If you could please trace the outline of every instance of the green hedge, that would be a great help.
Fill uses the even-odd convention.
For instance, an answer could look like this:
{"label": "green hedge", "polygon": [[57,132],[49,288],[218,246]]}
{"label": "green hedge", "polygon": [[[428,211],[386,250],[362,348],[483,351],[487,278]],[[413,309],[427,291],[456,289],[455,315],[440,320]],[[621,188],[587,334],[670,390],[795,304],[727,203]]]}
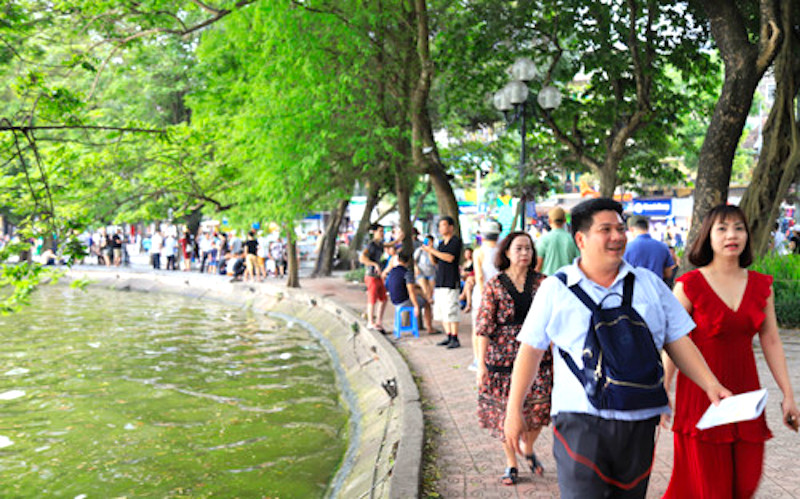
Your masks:
{"label": "green hedge", "polygon": [[784,328],[800,328],[800,255],[787,255],[783,256],[773,255],[767,255],[760,258],[751,268],[774,277],[773,287],[775,294],[775,306],[778,323]]}
{"label": "green hedge", "polygon": [[363,282],[364,280],[366,270],[364,266],[359,267],[346,273],[344,277],[347,281],[359,282]]}

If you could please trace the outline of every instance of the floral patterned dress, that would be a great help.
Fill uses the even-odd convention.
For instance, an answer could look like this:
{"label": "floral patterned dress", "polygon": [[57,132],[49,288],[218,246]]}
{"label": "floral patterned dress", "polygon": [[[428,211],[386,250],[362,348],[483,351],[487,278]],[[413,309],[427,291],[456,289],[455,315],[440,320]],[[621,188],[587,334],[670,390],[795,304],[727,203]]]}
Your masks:
{"label": "floral patterned dress", "polygon": [[[485,361],[489,370],[488,381],[479,387],[478,404],[478,419],[481,426],[489,430],[493,436],[503,439],[503,426],[511,379],[511,370],[520,345],[516,337],[529,310],[535,293],[545,276],[531,271],[527,276],[523,293],[519,292],[505,273],[501,272],[487,282],[483,294],[476,327],[476,334],[488,337],[489,341],[485,357]],[[537,376],[523,406],[523,417],[528,428],[533,429],[550,424],[551,395],[553,376],[553,358],[549,348],[542,358]]]}

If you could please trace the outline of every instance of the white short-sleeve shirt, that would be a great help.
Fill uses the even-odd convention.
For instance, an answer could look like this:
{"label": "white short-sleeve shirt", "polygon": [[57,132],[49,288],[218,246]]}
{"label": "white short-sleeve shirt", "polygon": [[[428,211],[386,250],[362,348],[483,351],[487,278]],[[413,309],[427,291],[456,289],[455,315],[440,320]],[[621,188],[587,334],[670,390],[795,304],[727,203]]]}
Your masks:
{"label": "white short-sleeve shirt", "polygon": [[587,278],[578,265],[579,258],[574,263],[561,269],[567,277],[567,286],[556,277],[552,276],[543,281],[536,294],[529,312],[517,337],[519,341],[543,350],[553,343],[554,377],[551,414],[555,415],[562,411],[592,414],[607,419],[636,421],[646,419],[669,411],[668,406],[631,411],[599,410],[591,405],[580,382],[568,367],[557,349],[561,349],[569,353],[579,368],[583,367],[582,352],[591,315],[590,311],[567,287],[577,283],[596,304],[609,296],[603,303],[604,308],[618,307],[621,303],[625,276],[631,271],[635,276],[633,298],[633,307],[645,321],[659,350],[666,344],[676,341],[694,329],[695,324],[687,312],[660,278],[646,269],[637,269],[623,261],[615,280],[608,289]]}

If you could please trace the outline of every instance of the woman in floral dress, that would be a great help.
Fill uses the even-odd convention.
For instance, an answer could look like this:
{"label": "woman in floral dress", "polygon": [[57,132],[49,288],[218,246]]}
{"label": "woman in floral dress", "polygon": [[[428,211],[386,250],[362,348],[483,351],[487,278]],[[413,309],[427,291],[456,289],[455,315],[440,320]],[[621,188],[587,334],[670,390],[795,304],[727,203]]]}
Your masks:
{"label": "woman in floral dress", "polygon": [[[489,429],[493,436],[501,439],[506,458],[506,471],[501,478],[504,485],[515,485],[518,477],[517,457],[512,448],[504,439],[503,426],[513,364],[519,345],[516,337],[529,310],[537,289],[545,276],[533,271],[537,260],[533,241],[526,232],[512,232],[498,246],[495,263],[500,273],[488,281],[485,287],[478,316],[476,331],[478,346],[478,360],[477,383],[479,388],[478,405],[478,418],[482,427]],[[548,350],[542,360],[538,375],[525,402],[523,412],[528,430],[522,434],[523,447],[528,453],[525,457],[532,471],[540,474],[544,471],[533,451],[534,442],[543,427],[550,422],[550,398],[552,387],[552,353]]]}

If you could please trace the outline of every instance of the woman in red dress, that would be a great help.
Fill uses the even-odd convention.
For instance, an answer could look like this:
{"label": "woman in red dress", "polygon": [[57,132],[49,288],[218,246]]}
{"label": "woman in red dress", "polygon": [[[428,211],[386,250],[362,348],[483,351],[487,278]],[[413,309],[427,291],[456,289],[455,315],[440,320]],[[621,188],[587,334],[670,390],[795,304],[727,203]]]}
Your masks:
{"label": "woman in red dress", "polygon": [[[760,385],[751,339],[757,333],[768,366],[783,396],[781,405],[785,424],[796,431],[800,413],[795,402],[775,315],[771,276],[745,269],[752,263],[749,231],[744,214],[737,206],[720,205],[712,209],[704,221],[700,232],[689,253],[689,262],[700,267],[677,278],[674,293],[694,319],[697,328],[690,334],[711,369],[723,385],[736,394],[759,389]],[[684,375],[678,374],[675,399],[674,434],[674,464],[672,477],[664,498],[749,498],[755,494],[762,471],[765,440],[772,438],[764,414],[754,420],[698,430],[696,424],[709,405],[706,395]],[[667,359],[665,381],[667,392],[676,368]]]}
{"label": "woman in red dress", "polygon": [[[513,448],[504,439],[503,426],[510,385],[512,367],[519,347],[519,342],[516,338],[527,315],[538,287],[545,276],[534,271],[537,260],[532,238],[526,232],[513,232],[499,243],[494,264],[500,272],[486,283],[480,303],[476,327],[476,333],[478,358],[477,382],[479,390],[478,403],[478,417],[481,427],[489,429],[492,435],[501,440],[506,459],[506,471],[501,478],[504,485],[514,485],[518,480],[517,458]],[[552,355],[548,349],[543,359],[537,377],[525,402],[523,412],[528,429],[522,436],[526,453],[525,458],[532,472],[543,474],[543,469],[533,450],[533,443],[543,427],[550,423],[552,380]]]}

